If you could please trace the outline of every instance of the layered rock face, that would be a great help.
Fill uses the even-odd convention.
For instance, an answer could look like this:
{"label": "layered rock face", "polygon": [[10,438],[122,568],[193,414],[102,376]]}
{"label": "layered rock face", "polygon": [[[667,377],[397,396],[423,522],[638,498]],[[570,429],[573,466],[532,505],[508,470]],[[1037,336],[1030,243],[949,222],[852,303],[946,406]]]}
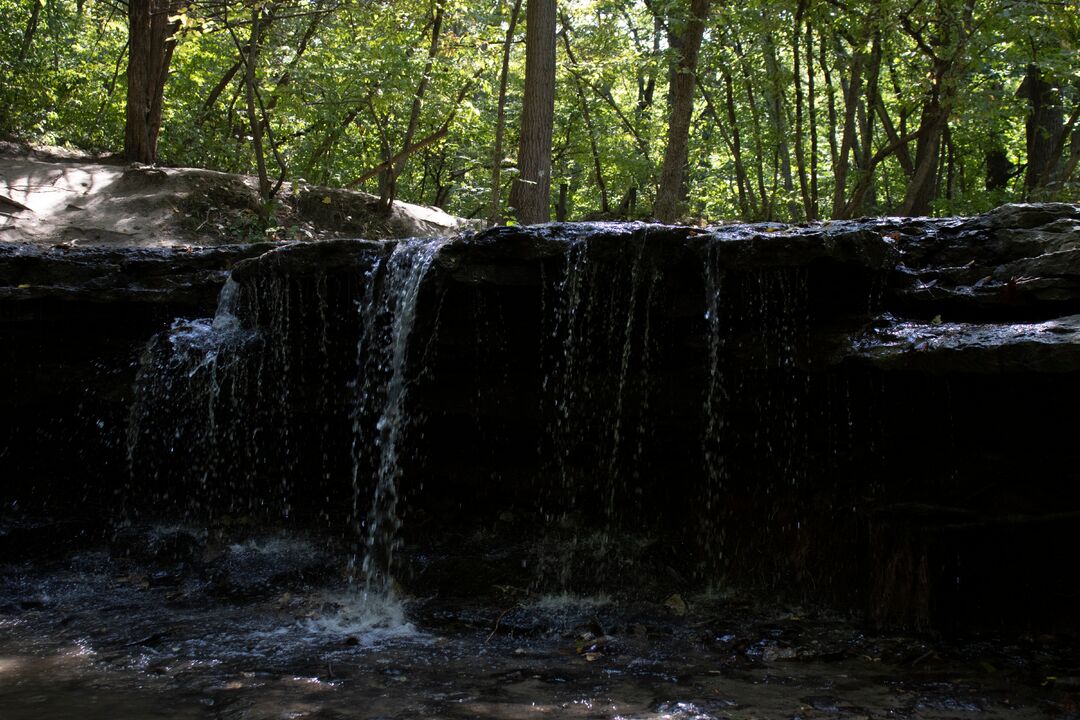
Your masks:
{"label": "layered rock face", "polygon": [[[20,479],[4,494],[24,504],[87,497],[132,516],[242,517],[320,527],[347,538],[369,578],[389,572],[422,586],[448,574],[430,558],[444,552],[447,538],[481,533],[494,544],[529,548],[483,576],[575,591],[633,588],[645,573],[677,585],[735,584],[862,610],[876,623],[947,629],[1068,625],[1079,582],[1069,538],[1080,525],[1080,494],[1070,414],[1080,398],[1078,348],[1080,208],[1068,205],[1012,206],[972,219],[850,221],[799,227],[756,225],[702,230],[639,224],[586,224],[497,229],[443,241],[346,241],[221,251],[219,268],[236,262],[214,319],[180,321],[142,346],[164,317],[205,315],[207,256],[156,259],[177,265],[175,283],[124,280],[123,271],[90,271],[59,252],[40,253],[27,271],[15,252],[0,257],[5,326],[27,338],[3,363],[19,391],[10,396],[4,473]],[[51,361],[64,381],[43,382],[40,369]],[[155,291],[135,299],[141,282]]]}

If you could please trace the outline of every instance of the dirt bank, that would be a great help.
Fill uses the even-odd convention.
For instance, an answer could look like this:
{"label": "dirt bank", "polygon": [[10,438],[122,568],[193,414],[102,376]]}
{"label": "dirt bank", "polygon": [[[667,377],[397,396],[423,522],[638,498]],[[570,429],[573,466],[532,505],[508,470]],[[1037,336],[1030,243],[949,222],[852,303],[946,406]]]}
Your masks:
{"label": "dirt bank", "polygon": [[380,211],[375,195],[296,183],[285,184],[268,213],[260,205],[255,178],[193,168],[166,168],[130,165],[54,148],[36,148],[0,142],[0,242],[40,243],[67,247],[112,246],[147,247],[181,245],[205,246],[269,240],[315,240],[336,237],[378,238],[447,235],[460,231],[470,223],[436,208],[398,202],[390,213]]}

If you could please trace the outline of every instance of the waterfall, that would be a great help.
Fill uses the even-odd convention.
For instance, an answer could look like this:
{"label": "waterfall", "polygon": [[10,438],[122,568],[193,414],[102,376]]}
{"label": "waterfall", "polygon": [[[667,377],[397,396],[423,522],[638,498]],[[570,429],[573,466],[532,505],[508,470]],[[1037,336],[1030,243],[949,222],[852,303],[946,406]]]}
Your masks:
{"label": "waterfall", "polygon": [[652,333],[653,311],[662,282],[649,226],[614,226],[614,238],[597,244],[595,232],[572,236],[565,240],[560,271],[544,294],[545,313],[541,330],[541,416],[544,423],[539,440],[540,453],[550,471],[540,499],[542,515],[553,532],[541,556],[540,580],[567,591],[568,579],[585,565],[600,573],[617,573],[625,557],[613,543],[622,536],[618,529],[639,523],[642,506],[640,467],[647,442],[652,363],[655,355]]}
{"label": "waterfall", "polygon": [[[128,430],[128,455],[133,487],[150,488],[133,505],[161,512],[182,501],[185,514],[205,521],[222,512],[240,517],[256,514],[288,520],[297,497],[321,505],[324,519],[337,508],[336,495],[352,506],[348,514],[356,536],[348,574],[370,591],[386,591],[401,522],[398,505],[403,464],[416,456],[408,434],[417,421],[409,404],[409,388],[415,377],[412,343],[423,282],[444,240],[404,240],[394,243],[342,242],[349,262],[324,266],[319,246],[283,249],[302,258],[300,266],[272,252],[245,268],[241,280],[231,277],[224,287],[213,319],[180,320],[148,343],[140,360]],[[334,488],[351,488],[351,499]]]}
{"label": "waterfall", "polygon": [[[361,331],[356,353],[357,393],[353,424],[353,513],[363,545],[363,559],[360,567],[365,592],[386,593],[389,589],[388,582],[395,552],[400,546],[399,483],[402,471],[401,461],[409,428],[418,419],[411,416],[407,403],[410,384],[415,378],[410,375],[411,342],[423,282],[444,240],[411,240],[400,241],[386,262],[378,262],[366,275],[364,300],[360,303]],[[365,517],[361,507],[365,471],[373,474],[373,490]],[[355,579],[356,555],[350,563],[350,578]]]}
{"label": "waterfall", "polygon": [[798,534],[805,510],[796,503],[780,506],[777,499],[798,493],[809,463],[808,430],[810,324],[807,273],[803,268],[736,270],[724,266],[722,236],[711,240],[705,250],[704,279],[704,314],[706,338],[706,386],[703,395],[703,450],[704,480],[700,529],[705,577],[714,581],[727,564],[727,545],[738,547],[742,538],[728,538],[729,525],[740,525],[735,506],[762,508],[769,523],[760,533],[761,544]]}
{"label": "waterfall", "polygon": [[[166,332],[150,340],[140,358],[128,424],[127,455],[130,476],[139,475],[149,480],[152,504],[171,505],[184,498],[186,486],[195,485],[200,492],[188,496],[182,509],[187,515],[198,511],[208,499],[216,499],[221,489],[216,481],[224,464],[231,464],[236,436],[233,421],[239,414],[247,376],[243,363],[246,349],[257,341],[257,334],[243,326],[238,318],[239,285],[230,279],[223,287],[214,319],[176,320]],[[184,480],[179,484],[174,481],[179,475]]]}

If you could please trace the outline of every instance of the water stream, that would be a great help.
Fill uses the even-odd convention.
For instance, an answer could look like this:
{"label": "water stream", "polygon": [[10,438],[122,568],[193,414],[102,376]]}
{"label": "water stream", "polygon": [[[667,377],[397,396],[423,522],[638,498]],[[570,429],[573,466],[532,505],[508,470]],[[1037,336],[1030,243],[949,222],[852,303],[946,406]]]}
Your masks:
{"label": "water stream", "polygon": [[[412,331],[416,322],[421,286],[443,242],[438,240],[406,240],[398,243],[384,266],[379,262],[367,275],[367,290],[360,308],[362,330],[357,349],[358,393],[353,424],[353,469],[354,517],[359,521],[362,515],[364,489],[370,484],[362,478],[366,468],[374,465],[374,490],[367,505],[366,518],[362,521],[363,553],[361,570],[364,593],[384,594],[389,591],[389,574],[392,570],[394,555],[400,544],[399,483],[402,472],[400,456],[407,433],[418,420],[407,406],[410,382],[409,354],[414,351]],[[364,456],[369,455],[377,460],[373,463]]]}
{"label": "water stream", "polygon": [[[0,576],[0,712],[5,720],[116,720],[162,718],[253,720],[353,718],[603,718],[613,720],[784,720],[820,717],[947,720],[959,718],[1074,718],[1080,665],[1067,646],[1049,638],[1023,640],[1015,645],[953,644],[928,639],[869,636],[841,619],[792,609],[758,609],[735,597],[685,596],[686,612],[646,598],[524,595],[491,597],[451,605],[432,598],[409,598],[393,612],[355,604],[357,596],[338,583],[269,577],[276,570],[296,570],[314,550],[303,538],[271,536],[223,547],[209,564],[193,555],[178,563],[175,552],[141,553],[140,559],[102,551],[83,551],[62,564],[6,569]],[[162,528],[131,539],[145,549],[167,536],[201,537],[199,529]],[[215,584],[205,578],[210,570],[222,576]]]}

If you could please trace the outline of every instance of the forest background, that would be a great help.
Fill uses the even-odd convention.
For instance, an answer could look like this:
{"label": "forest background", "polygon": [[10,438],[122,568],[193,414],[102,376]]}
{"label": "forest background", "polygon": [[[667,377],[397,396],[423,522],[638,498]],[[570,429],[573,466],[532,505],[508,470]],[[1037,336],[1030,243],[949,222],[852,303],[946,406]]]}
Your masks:
{"label": "forest background", "polygon": [[[498,223],[510,220],[629,218],[798,221],[886,214],[969,214],[1017,200],[1076,200],[1080,195],[1080,0],[748,0],[735,4],[695,0],[261,0],[0,0],[0,136],[96,151],[122,151],[128,159],[257,175],[268,205],[285,181],[363,189],[378,194],[386,205],[399,198]],[[529,189],[551,183],[536,209],[524,212]]]}

